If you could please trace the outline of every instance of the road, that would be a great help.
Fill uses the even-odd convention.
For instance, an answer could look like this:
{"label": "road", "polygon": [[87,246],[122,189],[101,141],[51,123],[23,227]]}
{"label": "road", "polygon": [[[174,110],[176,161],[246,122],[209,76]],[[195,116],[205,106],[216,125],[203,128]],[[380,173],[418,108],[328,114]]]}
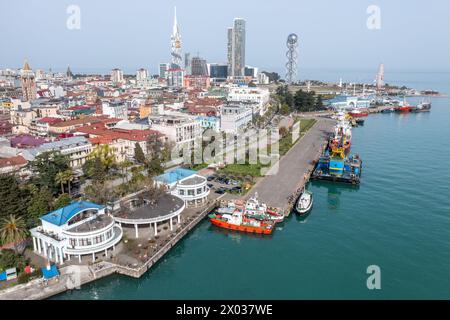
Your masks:
{"label": "road", "polygon": [[303,186],[304,180],[304,176],[311,168],[311,161],[317,159],[328,136],[332,131],[334,125],[334,121],[326,119],[319,119],[316,123],[284,157],[282,157],[279,163],[278,171],[264,177],[258,181],[249,194],[249,196],[253,196],[257,192],[260,200],[270,206],[281,208],[286,208],[288,204],[288,197],[294,193],[298,188]]}

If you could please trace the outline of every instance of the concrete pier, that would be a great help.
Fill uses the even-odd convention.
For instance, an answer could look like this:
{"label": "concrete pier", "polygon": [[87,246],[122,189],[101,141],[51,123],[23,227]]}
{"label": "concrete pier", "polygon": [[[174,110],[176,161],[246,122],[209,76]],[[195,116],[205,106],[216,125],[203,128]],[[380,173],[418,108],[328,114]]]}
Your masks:
{"label": "concrete pier", "polygon": [[279,208],[284,211],[287,216],[291,212],[293,202],[297,199],[293,199],[300,189],[301,190],[307,181],[314,167],[313,161],[318,160],[321,154],[329,136],[335,124],[334,120],[319,118],[315,124],[289,151],[279,162],[278,172],[272,171],[273,175],[268,175],[259,180],[248,195],[248,197],[252,196],[257,192],[260,200],[269,206]]}

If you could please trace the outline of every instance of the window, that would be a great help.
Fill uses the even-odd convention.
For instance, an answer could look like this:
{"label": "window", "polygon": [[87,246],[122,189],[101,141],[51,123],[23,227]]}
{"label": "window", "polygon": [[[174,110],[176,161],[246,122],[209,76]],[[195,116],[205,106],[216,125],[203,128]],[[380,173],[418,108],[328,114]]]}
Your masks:
{"label": "window", "polygon": [[185,190],[181,189],[180,188],[179,193],[180,195],[184,195],[185,194]]}
{"label": "window", "polygon": [[195,195],[194,190],[188,190],[188,195],[190,196],[194,196]]}
{"label": "window", "polygon": [[198,188],[197,190],[197,194],[201,194],[202,192],[202,188]]}

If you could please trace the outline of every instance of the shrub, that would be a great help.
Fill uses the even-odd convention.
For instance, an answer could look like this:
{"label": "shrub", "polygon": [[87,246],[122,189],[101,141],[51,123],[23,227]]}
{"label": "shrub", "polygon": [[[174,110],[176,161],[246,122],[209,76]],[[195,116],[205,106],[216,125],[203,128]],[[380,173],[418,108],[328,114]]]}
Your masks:
{"label": "shrub", "polygon": [[27,264],[27,261],[24,256],[18,254],[13,250],[9,249],[5,249],[0,252],[0,269],[6,270],[4,269],[6,269],[15,267],[20,270],[23,270]]}

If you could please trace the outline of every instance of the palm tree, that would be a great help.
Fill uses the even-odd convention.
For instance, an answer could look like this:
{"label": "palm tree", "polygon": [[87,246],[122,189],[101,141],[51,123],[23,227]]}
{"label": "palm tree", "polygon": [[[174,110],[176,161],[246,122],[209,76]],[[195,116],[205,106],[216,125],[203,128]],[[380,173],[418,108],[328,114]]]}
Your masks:
{"label": "palm tree", "polygon": [[62,171],[61,171],[57,173],[55,177],[55,182],[60,184],[61,186],[61,193],[64,193],[64,185],[67,181],[67,175]]}
{"label": "palm tree", "polygon": [[68,185],[68,193],[70,196],[71,190],[71,183],[74,179],[74,174],[72,170],[71,169],[67,169],[69,170],[64,171],[64,174],[66,178],[66,181]]}
{"label": "palm tree", "polygon": [[22,217],[17,217],[13,215],[9,215],[9,216],[2,219],[0,223],[0,238],[3,244],[13,243],[15,251],[18,253],[17,243],[27,238],[28,232],[25,221]]}
{"label": "palm tree", "polygon": [[99,145],[90,153],[89,157],[90,159],[98,157],[101,161],[104,166],[105,166],[107,172],[115,163],[115,155],[114,151],[109,145],[105,144],[101,145]]}
{"label": "palm tree", "polygon": [[133,164],[132,162],[128,160],[125,160],[119,164],[119,165],[122,170],[123,178],[123,183],[125,184],[128,180],[128,170]]}
{"label": "palm tree", "polygon": [[74,178],[74,174],[72,170],[70,169],[67,170],[59,172],[58,173],[55,177],[55,181],[61,185],[61,190],[63,194],[64,192],[64,184],[66,184],[67,182],[68,188],[68,193],[70,196],[71,190],[70,192],[71,186],[71,180],[72,182]]}

